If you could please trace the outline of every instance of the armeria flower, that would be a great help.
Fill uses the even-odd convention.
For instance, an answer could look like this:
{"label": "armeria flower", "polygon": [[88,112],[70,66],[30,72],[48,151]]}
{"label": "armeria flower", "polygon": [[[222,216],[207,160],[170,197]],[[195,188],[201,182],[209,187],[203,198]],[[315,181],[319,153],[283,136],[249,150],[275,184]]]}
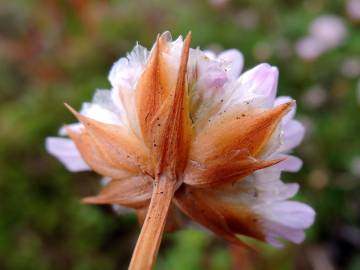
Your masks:
{"label": "armeria flower", "polygon": [[301,123],[293,119],[295,112],[295,102],[289,97],[276,97],[278,70],[267,64],[261,64],[240,75],[243,67],[243,55],[236,50],[228,50],[218,55],[190,48],[190,33],[183,42],[181,36],[173,42],[168,32],[160,36],[150,51],[138,45],[124,58],[115,63],[108,76],[112,86],[112,90],[97,90],[91,103],[84,103],[80,113],[67,106],[80,122],[61,128],[60,133],[71,138],[47,138],[47,150],[55,156],[71,171],[92,170],[111,179],[98,195],[83,199],[86,204],[114,204],[134,209],[143,225],[130,267],[132,269],[147,269],[151,267],[156,256],[166,221],[169,229],[177,227],[178,211],[182,212],[191,219],[233,243],[241,244],[238,234],[252,237],[279,247],[282,238],[298,244],[304,240],[304,230],[312,224],[315,214],[312,208],[305,204],[288,200],[298,192],[298,184],[285,184],[280,179],[282,171],[294,172],[300,169],[302,161],[288,153],[302,141],[304,129]]}
{"label": "armeria flower", "polygon": [[348,33],[345,25],[343,21],[340,17],[333,15],[322,15],[313,20],[309,27],[309,35],[306,36],[297,41],[295,48],[297,54],[302,58],[306,60],[312,60],[317,58],[324,53],[332,49],[339,47],[344,41]]}
{"label": "armeria flower", "polygon": [[351,19],[356,22],[360,22],[360,0],[347,0],[346,3],[346,11],[348,15],[350,18]]}

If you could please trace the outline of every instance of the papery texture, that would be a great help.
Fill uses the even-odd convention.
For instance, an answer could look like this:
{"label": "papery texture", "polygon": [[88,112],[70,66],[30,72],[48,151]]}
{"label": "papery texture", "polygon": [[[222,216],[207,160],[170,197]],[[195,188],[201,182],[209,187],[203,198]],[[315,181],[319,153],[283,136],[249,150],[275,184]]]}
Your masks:
{"label": "papery texture", "polygon": [[236,235],[240,234],[250,236],[278,247],[282,245],[281,238],[299,244],[304,238],[304,230],[314,222],[315,211],[305,204],[289,200],[299,189],[298,184],[286,184],[281,179],[281,171],[296,172],[302,167],[302,161],[291,154],[292,149],[301,143],[305,131],[303,125],[295,119],[295,102],[289,97],[276,97],[279,72],[276,68],[266,64],[261,64],[241,74],[244,63],[243,55],[233,48],[217,55],[213,52],[190,48],[190,38],[173,40],[168,31],[157,38],[155,45],[149,51],[138,44],[128,56],[117,61],[110,71],[109,78],[112,90],[98,90],[91,103],[85,103],[79,113],[69,107],[80,122],[61,128],[61,134],[71,138],[47,138],[47,150],[56,157],[71,171],[93,170],[101,175],[109,177],[103,190],[97,195],[83,199],[84,203],[99,204],[112,204],[134,209],[141,224],[145,221],[153,191],[162,189],[157,186],[159,179],[170,178],[177,183],[173,190],[165,195],[172,201],[164,210],[169,211],[166,228],[171,231],[180,227],[179,212],[233,243],[241,243]]}

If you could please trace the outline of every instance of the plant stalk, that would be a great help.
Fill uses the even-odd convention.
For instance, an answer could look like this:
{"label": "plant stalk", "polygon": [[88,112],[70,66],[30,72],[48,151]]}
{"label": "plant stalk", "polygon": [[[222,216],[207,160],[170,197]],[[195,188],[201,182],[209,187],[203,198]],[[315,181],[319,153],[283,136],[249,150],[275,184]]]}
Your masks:
{"label": "plant stalk", "polygon": [[138,239],[135,247],[129,267],[129,270],[151,270],[156,261],[156,260],[165,226],[168,212],[175,190],[176,183],[175,179],[169,179],[164,176],[154,179],[154,188],[147,214]]}

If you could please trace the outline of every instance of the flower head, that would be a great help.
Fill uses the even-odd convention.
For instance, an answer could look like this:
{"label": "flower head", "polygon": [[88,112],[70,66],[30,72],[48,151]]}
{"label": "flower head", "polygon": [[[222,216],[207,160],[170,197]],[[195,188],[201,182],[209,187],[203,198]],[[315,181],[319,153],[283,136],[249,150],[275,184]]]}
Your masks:
{"label": "flower head", "polygon": [[342,19],[334,15],[322,15],[313,20],[309,27],[309,35],[300,39],[295,45],[295,49],[298,55],[302,58],[308,60],[316,59],[318,57],[322,54],[332,49],[339,47],[344,41],[348,33],[345,25]]}
{"label": "flower head", "polygon": [[315,213],[312,208],[302,203],[287,200],[298,192],[298,184],[286,184],[281,181],[281,171],[299,171],[302,161],[288,153],[302,141],[304,129],[301,123],[293,119],[295,112],[295,102],[289,97],[276,97],[278,69],[267,64],[261,64],[240,75],[243,65],[243,55],[236,50],[226,51],[218,55],[190,48],[190,35],[184,40],[180,37],[173,42],[168,31],[159,37],[150,52],[138,44],[128,56],[117,61],[110,71],[109,78],[112,90],[97,90],[91,103],[85,103],[79,113],[68,106],[80,122],[62,128],[62,134],[66,134],[71,138],[47,138],[47,150],[59,159],[70,171],[92,170],[111,179],[98,195],[83,199],[88,204],[115,204],[135,209],[142,223],[157,204],[154,198],[169,191],[169,206],[165,208],[168,227],[176,228],[176,212],[180,211],[193,220],[233,243],[242,243],[235,235],[240,234],[250,236],[280,247],[282,238],[299,244],[304,238],[304,230],[313,223]]}
{"label": "flower head", "polygon": [[349,17],[356,22],[359,22],[360,20],[360,0],[347,0],[346,3],[346,11]]}

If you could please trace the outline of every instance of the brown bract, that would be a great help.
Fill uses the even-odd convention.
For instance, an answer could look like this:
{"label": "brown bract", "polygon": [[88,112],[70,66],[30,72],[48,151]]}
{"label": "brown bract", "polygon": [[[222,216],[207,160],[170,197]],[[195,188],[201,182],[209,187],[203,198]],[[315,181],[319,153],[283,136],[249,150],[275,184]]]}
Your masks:
{"label": "brown bract", "polygon": [[264,111],[250,111],[246,113],[234,111],[225,112],[209,125],[203,125],[202,130],[193,131],[195,124],[191,122],[187,72],[191,35],[189,33],[184,42],[180,59],[175,63],[170,63],[168,55],[172,45],[164,36],[158,37],[145,68],[134,90],[137,120],[133,125],[137,124],[142,136],[136,136],[132,130],[126,126],[105,124],[81,115],[68,106],[84,127],[80,133],[68,131],[84,159],[92,169],[100,174],[111,177],[111,181],[97,196],[86,198],[82,202],[93,204],[117,204],[136,209],[140,223],[144,223],[130,266],[131,269],[150,269],[156,256],[166,221],[168,229],[173,230],[179,226],[178,209],[192,219],[234,243],[241,243],[235,235],[241,233],[264,241],[264,237],[257,219],[248,209],[241,208],[225,199],[231,183],[238,181],[257,170],[274,165],[282,160],[262,160],[261,154],[281,119],[291,109],[292,101]]}

